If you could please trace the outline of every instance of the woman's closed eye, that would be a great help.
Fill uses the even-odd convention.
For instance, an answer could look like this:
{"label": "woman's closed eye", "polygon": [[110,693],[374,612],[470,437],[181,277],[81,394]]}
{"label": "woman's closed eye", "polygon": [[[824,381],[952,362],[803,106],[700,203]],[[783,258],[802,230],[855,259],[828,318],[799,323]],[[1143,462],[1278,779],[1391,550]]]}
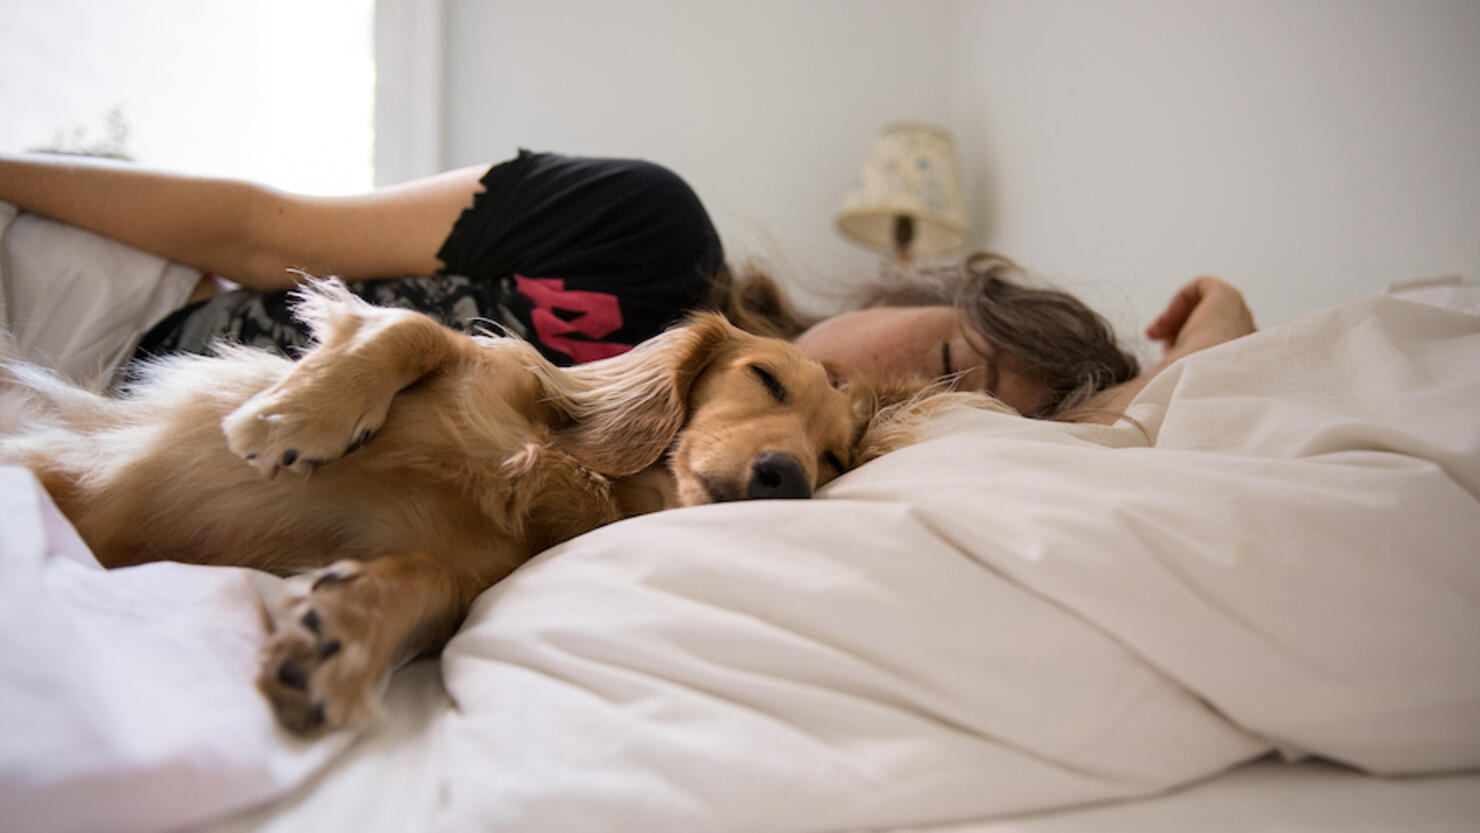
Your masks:
{"label": "woman's closed eye", "polygon": [[950,341],[943,341],[941,347],[941,363],[942,371],[939,378],[950,379],[953,387],[961,390],[972,368],[956,368],[955,363],[956,357]]}
{"label": "woman's closed eye", "polygon": [[955,366],[959,355],[949,340],[941,344],[941,357],[942,377],[953,377],[955,388],[963,390],[973,390],[994,396],[998,382],[998,366],[991,351],[979,352],[969,347],[967,353],[969,359],[964,367]]}

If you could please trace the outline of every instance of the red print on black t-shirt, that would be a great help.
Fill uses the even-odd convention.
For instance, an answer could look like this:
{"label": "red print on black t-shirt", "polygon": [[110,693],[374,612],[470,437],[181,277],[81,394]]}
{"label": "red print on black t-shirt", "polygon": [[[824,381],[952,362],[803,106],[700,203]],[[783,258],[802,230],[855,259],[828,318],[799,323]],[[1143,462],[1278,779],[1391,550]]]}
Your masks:
{"label": "red print on black t-shirt", "polygon": [[[598,340],[621,328],[623,320],[617,297],[608,293],[564,289],[564,279],[548,278],[530,278],[515,274],[517,291],[532,301],[531,319],[537,340],[548,347],[566,353],[578,364],[618,355],[631,349],[631,345]],[[575,316],[568,318],[555,314],[557,309]],[[590,340],[567,338],[572,334],[580,334]]]}

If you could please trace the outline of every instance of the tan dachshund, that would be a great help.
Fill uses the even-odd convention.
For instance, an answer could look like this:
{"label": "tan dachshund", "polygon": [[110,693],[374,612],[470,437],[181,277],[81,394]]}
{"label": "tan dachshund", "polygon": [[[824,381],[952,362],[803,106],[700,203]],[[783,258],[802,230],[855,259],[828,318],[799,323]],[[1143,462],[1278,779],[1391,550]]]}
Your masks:
{"label": "tan dachshund", "polygon": [[215,356],[158,359],[122,399],[85,392],[21,362],[5,362],[0,387],[0,460],[31,467],[105,567],[164,559],[298,574],[272,610],[259,683],[285,727],[304,735],[355,724],[378,713],[380,683],[397,664],[441,646],[458,627],[474,597],[537,552],[611,521],[664,508],[752,498],[804,498],[845,471],[910,439],[909,395],[837,390],[824,370],[786,342],[745,334],[717,315],[702,314],[620,356],[572,368],[557,368],[519,339],[461,335],[416,312],[371,307],[335,281],[317,281],[301,293],[297,314],[310,325],[317,345],[296,362],[259,350],[223,345]]}

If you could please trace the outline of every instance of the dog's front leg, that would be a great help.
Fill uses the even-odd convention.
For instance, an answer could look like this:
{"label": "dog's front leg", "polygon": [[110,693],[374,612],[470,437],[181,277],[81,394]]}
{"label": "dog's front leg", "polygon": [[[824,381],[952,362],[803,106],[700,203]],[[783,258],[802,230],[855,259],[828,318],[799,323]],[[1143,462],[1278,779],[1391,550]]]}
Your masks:
{"label": "dog's front leg", "polygon": [[379,715],[381,690],[391,670],[420,654],[441,647],[459,626],[473,598],[506,571],[451,570],[445,560],[422,552],[384,557],[364,562],[347,560],[290,579],[285,595],[266,602],[271,631],[264,646],[258,686],[269,700],[281,724],[299,735],[311,735],[355,725]]}
{"label": "dog's front leg", "polygon": [[278,382],[250,398],[224,419],[222,425],[230,450],[267,476],[285,468],[303,474],[364,444],[383,424],[396,393],[450,363],[470,347],[471,342],[422,314],[378,308],[360,303],[317,330],[324,342],[310,351]]}

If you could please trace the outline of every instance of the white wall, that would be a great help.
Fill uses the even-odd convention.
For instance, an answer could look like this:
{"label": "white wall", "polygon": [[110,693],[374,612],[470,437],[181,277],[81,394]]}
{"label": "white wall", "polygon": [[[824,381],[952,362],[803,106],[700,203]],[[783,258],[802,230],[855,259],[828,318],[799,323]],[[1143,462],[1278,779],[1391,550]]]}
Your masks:
{"label": "white wall", "polygon": [[1178,285],[1199,273],[1216,273],[1244,287],[1260,323],[1267,325],[1380,289],[1392,279],[1458,272],[1480,280],[1480,4],[1470,0],[918,0],[764,0],[742,3],[661,0],[514,2],[447,0],[445,167],[499,160],[519,146],[587,154],[639,155],[667,164],[689,179],[712,212],[731,255],[760,254],[791,274],[826,279],[873,273],[877,260],[836,236],[832,218],[874,132],[887,121],[910,118],[944,123],[961,138],[977,240],[1086,295],[1128,330],[1150,318]]}
{"label": "white wall", "polygon": [[962,4],[956,47],[961,60],[953,122],[977,162],[974,191],[980,239],[1091,294],[1114,295],[1109,286],[1125,288],[1134,320],[1146,321],[1182,281],[1200,273],[1214,273],[1243,287],[1261,325],[1382,290],[1391,280],[1456,272],[1480,281],[1480,4],[1470,0],[999,0]]}
{"label": "white wall", "polygon": [[839,238],[832,220],[877,128],[887,121],[911,117],[941,123],[947,121],[954,4],[884,0],[760,0],[731,3],[661,0],[507,2],[448,0],[447,17],[448,90],[445,159],[448,167],[501,159],[519,146],[584,155],[636,155],[668,165],[690,181],[711,213],[730,256],[759,255],[790,274],[872,274],[876,258]]}

